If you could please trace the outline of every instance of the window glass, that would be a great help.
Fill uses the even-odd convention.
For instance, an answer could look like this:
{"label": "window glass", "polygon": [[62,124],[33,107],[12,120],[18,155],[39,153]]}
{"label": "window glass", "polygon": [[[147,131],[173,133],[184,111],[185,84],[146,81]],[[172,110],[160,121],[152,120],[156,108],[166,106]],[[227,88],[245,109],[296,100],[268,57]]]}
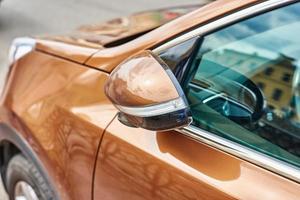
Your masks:
{"label": "window glass", "polygon": [[246,20],[235,24],[204,37],[203,42],[196,55],[184,84],[186,95],[190,104],[194,120],[194,125],[223,137],[299,167],[300,163],[300,36],[300,2]]}

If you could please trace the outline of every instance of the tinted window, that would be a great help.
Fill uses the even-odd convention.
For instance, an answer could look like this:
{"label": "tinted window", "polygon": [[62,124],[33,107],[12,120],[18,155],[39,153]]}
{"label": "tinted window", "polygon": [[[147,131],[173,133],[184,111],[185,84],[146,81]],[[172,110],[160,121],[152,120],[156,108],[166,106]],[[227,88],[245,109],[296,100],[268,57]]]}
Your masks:
{"label": "tinted window", "polygon": [[184,86],[188,100],[190,104],[194,120],[194,125],[223,137],[300,167],[300,39],[299,35],[300,27],[300,4],[296,3],[235,24],[219,31],[206,36],[194,59]]}

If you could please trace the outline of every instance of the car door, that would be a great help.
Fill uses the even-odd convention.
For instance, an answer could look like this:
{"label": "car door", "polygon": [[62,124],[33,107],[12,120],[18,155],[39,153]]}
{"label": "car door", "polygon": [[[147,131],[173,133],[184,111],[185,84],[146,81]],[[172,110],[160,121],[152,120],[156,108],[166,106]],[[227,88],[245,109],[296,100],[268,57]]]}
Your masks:
{"label": "car door", "polygon": [[191,31],[153,50],[172,70],[184,90],[193,115],[193,123],[187,128],[162,132],[151,131],[139,128],[133,128],[120,123],[116,117],[106,130],[99,151],[96,166],[94,185],[94,199],[207,199],[298,199],[300,194],[299,176],[300,156],[299,152],[300,112],[299,84],[300,80],[299,62],[300,44],[297,33],[300,29],[300,3],[294,2],[273,1],[256,5],[233,14]]}

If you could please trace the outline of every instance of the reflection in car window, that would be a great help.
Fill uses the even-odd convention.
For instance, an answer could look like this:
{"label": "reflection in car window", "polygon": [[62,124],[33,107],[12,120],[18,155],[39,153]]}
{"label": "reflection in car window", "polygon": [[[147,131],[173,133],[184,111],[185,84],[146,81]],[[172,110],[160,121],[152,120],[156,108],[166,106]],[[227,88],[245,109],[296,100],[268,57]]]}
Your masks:
{"label": "reflection in car window", "polygon": [[194,125],[261,152],[294,165],[300,167],[300,39],[299,35],[300,25],[300,3],[296,3],[235,24],[204,37],[203,43],[194,59],[184,87],[192,112],[194,120]]}

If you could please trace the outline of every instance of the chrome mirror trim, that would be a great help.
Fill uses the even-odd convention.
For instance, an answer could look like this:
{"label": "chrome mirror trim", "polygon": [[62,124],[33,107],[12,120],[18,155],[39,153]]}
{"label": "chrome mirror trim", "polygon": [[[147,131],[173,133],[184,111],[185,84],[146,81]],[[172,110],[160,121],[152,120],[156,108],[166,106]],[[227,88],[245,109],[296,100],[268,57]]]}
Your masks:
{"label": "chrome mirror trim", "polygon": [[150,130],[161,131],[169,130],[189,125],[192,120],[191,113],[184,93],[178,81],[165,62],[148,50],[147,49],[134,56],[129,58],[119,65],[110,75],[105,85],[105,94],[119,111],[118,116],[118,120],[125,125],[132,127],[138,127]]}
{"label": "chrome mirror trim", "polygon": [[114,105],[122,112],[133,116],[142,117],[149,117],[161,115],[173,112],[180,110],[186,109],[188,106],[185,100],[181,97],[178,98],[164,103],[161,103],[156,105],[141,107],[125,107],[127,106]]}

